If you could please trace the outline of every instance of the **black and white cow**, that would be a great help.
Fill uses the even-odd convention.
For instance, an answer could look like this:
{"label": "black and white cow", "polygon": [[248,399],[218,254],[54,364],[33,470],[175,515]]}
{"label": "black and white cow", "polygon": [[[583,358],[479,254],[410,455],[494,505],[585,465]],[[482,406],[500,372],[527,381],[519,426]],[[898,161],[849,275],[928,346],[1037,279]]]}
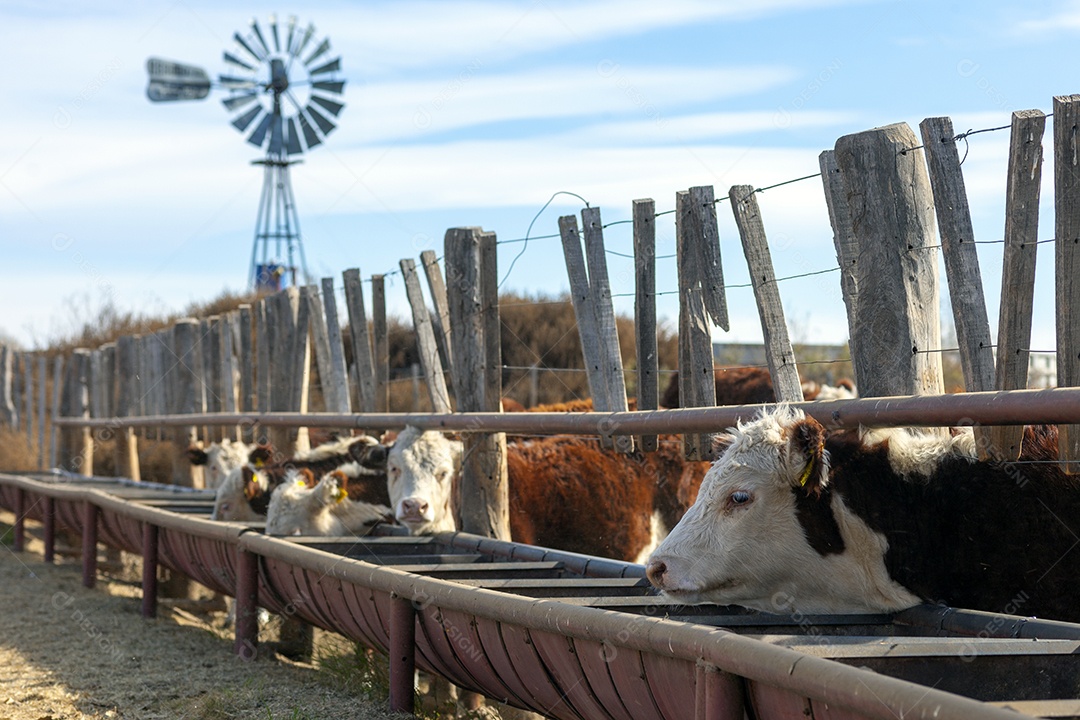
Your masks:
{"label": "black and white cow", "polygon": [[[1006,612],[1080,622],[1080,477],[1067,476],[1055,463],[1031,464],[976,460],[976,444],[971,431],[946,437],[901,430],[826,432],[822,425],[797,410],[781,406],[731,430],[726,451],[707,473],[695,503],[648,560],[647,575],[667,596],[690,603],[737,604],[768,612],[836,613],[896,611],[924,601],[992,612]],[[1027,427],[1022,460],[1056,458],[1056,428]]]}

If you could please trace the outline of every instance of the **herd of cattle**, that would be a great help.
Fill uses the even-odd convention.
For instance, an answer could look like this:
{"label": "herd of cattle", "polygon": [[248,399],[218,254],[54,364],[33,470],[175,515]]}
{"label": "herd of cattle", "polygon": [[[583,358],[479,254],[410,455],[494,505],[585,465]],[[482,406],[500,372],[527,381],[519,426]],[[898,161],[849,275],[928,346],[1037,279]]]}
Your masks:
{"label": "herd of cattle", "polygon": [[[676,437],[662,437],[657,452],[625,455],[585,437],[514,438],[506,445],[511,535],[515,541],[646,564],[647,577],[660,592],[685,603],[734,604],[773,613],[892,612],[924,602],[1080,622],[1080,596],[1074,588],[1080,568],[1080,478],[1065,473],[1057,462],[1057,430],[1051,426],[1026,427],[1022,456],[1017,461],[981,460],[971,428],[940,434],[903,429],[830,431],[798,410],[780,404],[718,436],[724,452],[715,463],[686,461]],[[463,443],[442,433],[407,427],[394,438],[345,437],[289,458],[274,457],[272,449],[227,441],[189,454],[193,462],[206,465],[207,487],[216,487],[215,520],[265,522],[268,535],[364,535],[380,522],[399,523],[416,535],[455,530]],[[771,402],[771,383],[762,396],[761,375],[717,371],[718,405]],[[803,386],[807,398],[853,397],[853,387]],[[668,407],[677,406],[677,382],[672,383],[665,398]],[[580,404],[569,407],[547,406],[533,410],[588,409]]]}

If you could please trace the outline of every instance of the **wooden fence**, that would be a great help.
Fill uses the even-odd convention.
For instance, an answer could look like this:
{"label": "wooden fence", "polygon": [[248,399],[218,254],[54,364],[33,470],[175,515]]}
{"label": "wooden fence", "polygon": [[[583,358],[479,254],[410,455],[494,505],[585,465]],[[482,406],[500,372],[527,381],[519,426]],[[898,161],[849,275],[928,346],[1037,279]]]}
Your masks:
{"label": "wooden fence", "polygon": [[[843,136],[819,160],[848,320],[852,364],[861,397],[938,395],[943,391],[939,307],[938,251],[943,256],[966,391],[1010,391],[1027,387],[1045,113],[1030,109],[1012,115],[1000,313],[996,342],[991,336],[957,143],[949,118],[926,118],[918,135],[903,123]],[[221,316],[182,320],[170,328],[54,359],[51,409],[46,409],[44,356],[0,350],[0,418],[34,435],[44,464],[45,416],[96,419],[117,438],[117,471],[138,478],[136,446],[141,436],[171,440],[176,450],[172,482],[196,486],[200,480],[181,452],[195,439],[254,438],[266,425],[208,423],[203,413],[239,413],[246,421],[265,413],[308,413],[310,368],[316,365],[326,412],[387,413],[389,373],[384,275],[371,275],[371,315],[366,309],[360,270],[348,269],[342,276],[354,364],[347,368],[332,277],[315,286],[288,289]],[[732,208],[750,274],[778,401],[802,401],[797,359],[789,337],[760,207],[753,185],[735,185],[718,201],[712,187],[693,187],[675,194],[679,308],[679,376],[682,407],[714,405],[712,326],[729,327],[716,212],[722,200]],[[502,394],[495,234],[472,227],[447,230],[442,267],[433,251],[420,254],[429,297],[426,302],[414,259],[401,259],[400,267],[418,341],[423,379],[434,412],[495,412]],[[623,451],[655,449],[655,435],[622,435],[603,423],[627,408],[625,372],[618,346],[600,210],[590,207],[558,224],[597,422],[592,431]],[[1059,386],[1080,386],[1080,281],[1080,168],[1076,165],[1072,129],[1080,120],[1080,96],[1054,97],[1057,343]],[[643,412],[657,408],[655,201],[633,201],[637,407]],[[482,488],[504,505],[505,441],[478,418],[470,429],[465,491]],[[50,439],[50,464],[90,474],[93,438],[88,428],[67,425]],[[1018,427],[977,427],[982,452],[1011,460],[1020,452]],[[506,515],[504,506],[465,517],[465,530],[506,538],[506,527],[488,521]],[[132,430],[125,417],[191,414],[193,424]],[[304,430],[281,423],[269,427],[273,443],[286,453],[305,445]],[[686,432],[684,449],[691,458],[709,458],[709,432]],[[1062,459],[1080,456],[1080,426],[1062,425]],[[521,418],[515,425],[548,433],[541,419]]]}

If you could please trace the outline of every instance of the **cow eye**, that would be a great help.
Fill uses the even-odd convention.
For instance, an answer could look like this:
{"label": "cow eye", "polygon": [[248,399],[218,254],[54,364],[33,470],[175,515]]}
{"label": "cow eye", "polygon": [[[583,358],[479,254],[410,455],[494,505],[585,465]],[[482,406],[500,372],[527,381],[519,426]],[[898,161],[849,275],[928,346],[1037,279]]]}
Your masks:
{"label": "cow eye", "polygon": [[737,490],[732,493],[730,497],[731,503],[737,506],[746,504],[750,502],[751,496],[749,492],[744,490]]}

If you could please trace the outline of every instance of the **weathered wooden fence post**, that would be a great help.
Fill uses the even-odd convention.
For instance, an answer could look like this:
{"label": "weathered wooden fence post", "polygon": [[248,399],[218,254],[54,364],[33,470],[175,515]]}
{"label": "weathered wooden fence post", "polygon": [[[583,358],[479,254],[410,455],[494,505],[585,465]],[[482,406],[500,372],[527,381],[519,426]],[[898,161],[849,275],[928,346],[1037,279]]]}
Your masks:
{"label": "weathered wooden fence post", "polygon": [[[966,390],[972,392],[993,390],[995,381],[994,352],[987,315],[982,283],[965,185],[951,120],[946,117],[925,118],[919,126],[926,154],[940,238]],[[974,428],[983,456],[991,442],[989,428]]]}
{"label": "weathered wooden fence post", "polygon": [[858,354],[855,349],[857,336],[856,327],[858,292],[857,282],[858,244],[853,232],[849,203],[836,159],[834,150],[825,150],[819,156],[819,163],[828,212],[833,233],[833,240],[838,264],[841,274],[840,283],[843,300],[845,304],[849,335],[848,342],[853,371],[856,375],[855,363]]}
{"label": "weathered wooden fence post", "polygon": [[[272,330],[271,326],[273,315],[272,298],[264,297],[258,300],[255,307],[255,352],[256,374],[255,382],[256,408],[259,413],[267,413],[273,409],[273,375],[270,363],[270,351]],[[270,442],[269,429],[264,426],[258,426],[254,432],[254,440],[261,443]]]}
{"label": "weathered wooden fence post", "polygon": [[[654,410],[658,408],[659,392],[657,335],[656,331],[655,248],[655,202],[651,199],[633,200],[632,208],[635,275],[635,319],[637,410]],[[656,435],[639,436],[636,441],[644,452],[654,452],[658,446],[658,440]]]}
{"label": "weathered wooden fence post", "polygon": [[414,262],[411,258],[403,258],[399,262],[408,298],[411,308],[418,345],[419,353],[429,397],[434,412],[439,413],[452,412],[447,389],[440,361],[435,337],[429,311],[424,301]]}
{"label": "weathered wooden fence post", "polygon": [[[169,411],[182,414],[193,414],[197,411],[196,338],[200,330],[199,320],[187,318],[177,322],[173,329],[173,352],[175,357],[174,396],[177,402]],[[203,467],[192,464],[187,457],[186,451],[197,439],[197,427],[193,425],[177,427],[173,432],[174,453],[173,462],[173,484],[189,487],[200,487],[204,486]]]}
{"label": "weathered wooden fence post", "polygon": [[[498,326],[491,323],[487,312],[497,312],[497,269],[493,267],[495,258],[495,235],[473,227],[448,229],[444,239],[449,316],[450,320],[455,394],[459,411],[499,411],[502,390],[498,385],[502,369],[487,356],[491,346],[484,335],[498,331]],[[505,433],[466,433],[463,438],[464,450],[461,478],[461,530],[488,537],[510,540]]]}
{"label": "weathered wooden fence post", "polygon": [[[373,360],[359,270],[354,268],[343,271],[343,277],[353,359],[353,366],[356,372],[356,384],[358,404],[356,410],[360,412],[381,412],[386,410],[378,401],[376,361]],[[373,282],[373,312],[375,312],[376,295]],[[376,352],[379,348],[378,332],[376,328]],[[382,387],[382,393],[386,391],[385,382]],[[380,276],[379,290],[383,289]],[[385,313],[385,303],[383,309]]]}
{"label": "weathered wooden fence post", "polygon": [[[117,339],[114,410],[117,417],[124,418],[137,414],[137,407],[134,394],[137,363],[135,341],[132,336],[125,335]],[[116,450],[115,463],[118,476],[137,480],[141,479],[138,451],[138,443],[134,429],[123,426],[116,429]]]}
{"label": "weathered wooden fence post", "polygon": [[12,395],[12,391],[14,367],[14,354],[11,348],[5,345],[0,345],[0,421],[12,429],[16,429],[17,414]]}
{"label": "weathered wooden fence post", "polygon": [[[217,360],[219,365],[218,378],[222,412],[235,413],[237,409],[237,386],[236,363],[234,352],[234,312],[221,315],[218,327],[218,344],[219,356]],[[234,441],[239,439],[239,426],[230,426],[221,428],[223,437]]]}
{"label": "weathered wooden fence post", "polygon": [[[680,309],[679,314],[679,385],[680,407],[715,406],[715,376],[710,325],[704,285],[709,283],[702,278],[701,258],[704,251],[698,246],[706,242],[705,222],[709,220],[715,225],[715,206],[709,206],[708,212],[696,207],[690,191],[678,191],[676,195],[676,246]],[[712,435],[688,433],[683,435],[684,456],[691,460],[711,460]],[[725,302],[723,320],[727,323]],[[718,231],[714,237],[710,230],[709,236],[718,238]],[[724,296],[722,284],[719,293]]]}
{"label": "weathered wooden fence post", "polygon": [[[1074,387],[1080,385],[1080,146],[1079,128],[1080,124],[1080,95],[1054,97],[1054,162],[1055,250],[1057,378],[1059,387]],[[1068,473],[1080,472],[1080,425],[1060,425],[1059,456],[1062,460],[1069,460]]]}
{"label": "weathered wooden fence post", "polygon": [[[1039,110],[1013,112],[1012,118],[1005,214],[1004,249],[999,314],[995,390],[1027,389],[1035,275],[1038,245],[1039,206],[1043,149],[1042,144],[1046,119],[1045,114]],[[1005,461],[1019,458],[1023,435],[1023,426],[996,426],[991,429],[991,451]]]}
{"label": "weathered wooden fence post", "polygon": [[[248,304],[240,304],[237,310],[237,326],[239,353],[239,410],[244,413],[251,413],[256,410],[255,387],[255,357],[252,339],[252,307]],[[241,427],[240,440],[245,443],[251,443],[254,439],[254,428],[248,423]]]}
{"label": "weathered wooden fence post", "polygon": [[857,340],[852,344],[860,396],[941,394],[943,384],[940,353],[939,296],[933,203],[920,141],[906,124],[896,124],[839,138],[835,145],[835,156],[848,201],[853,230],[858,247],[856,322]]}
{"label": "weathered wooden fence post", "polygon": [[436,254],[433,250],[426,250],[421,252],[420,256],[429,288],[429,292],[435,312],[433,319],[442,341],[439,345],[442,350],[444,365],[448,373],[453,377],[452,368],[451,333],[449,312],[446,287],[438,262]]}
{"label": "weathered wooden fence post", "polygon": [[46,455],[49,444],[46,428],[46,420],[49,415],[47,404],[47,358],[43,351],[37,357],[37,374],[39,379],[37,403],[38,407],[38,460],[39,468],[43,470],[48,469],[46,462]]}
{"label": "weathered wooden fence post", "polygon": [[385,283],[384,275],[375,273],[372,277],[372,313],[374,384],[375,388],[375,412],[389,412],[389,345],[386,306]]}
{"label": "weathered wooden fence post", "polygon": [[33,381],[33,372],[34,356],[30,353],[22,353],[23,382],[23,418],[27,440],[28,451],[33,452],[34,411],[33,406],[34,390]]}
{"label": "weathered wooden fence post", "polygon": [[777,402],[802,402],[803,395],[795,357],[790,341],[776,278],[760,211],[753,186],[747,185],[735,185],[729,189],[729,198],[741,239],[761,322],[767,360]]}
{"label": "weathered wooden fence post", "polygon": [[329,352],[329,373],[335,398],[332,406],[335,412],[350,413],[350,391],[348,374],[346,366],[341,328],[338,311],[333,278],[328,277],[321,279],[323,312],[325,316],[325,322]]}
{"label": "weathered wooden fence post", "polygon": [[[90,364],[90,350],[80,348],[73,351],[69,361],[63,384],[63,392],[60,409],[61,416],[75,418],[90,418],[89,380]],[[92,475],[93,441],[89,427],[66,427],[61,435],[60,452],[58,462],[63,469],[85,475]]]}
{"label": "weathered wooden fence post", "polygon": [[[60,416],[61,402],[63,393],[64,357],[58,353],[54,359],[53,367],[52,392],[50,417],[54,420]],[[54,468],[58,467],[60,436],[60,429],[53,421],[50,426],[49,449],[49,456],[48,468]]]}

